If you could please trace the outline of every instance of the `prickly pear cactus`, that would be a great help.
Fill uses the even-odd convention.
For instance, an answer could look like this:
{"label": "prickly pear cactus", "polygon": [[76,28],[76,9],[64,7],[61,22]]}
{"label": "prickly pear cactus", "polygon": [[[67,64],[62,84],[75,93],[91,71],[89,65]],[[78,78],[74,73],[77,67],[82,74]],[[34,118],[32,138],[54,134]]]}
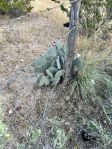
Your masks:
{"label": "prickly pear cactus", "polygon": [[[63,47],[60,42],[57,42],[55,46],[53,47],[48,48],[48,50],[41,55],[35,60],[32,63],[33,68],[34,66],[34,70],[38,75],[37,82],[38,86],[42,86],[53,85],[53,86],[59,84],[60,82],[64,77],[65,71],[64,72],[64,67],[66,59],[67,51],[67,47],[65,46]],[[75,54],[73,62],[73,67],[77,67],[77,69],[81,69],[83,65],[82,60],[81,62],[81,57],[79,55]]]}

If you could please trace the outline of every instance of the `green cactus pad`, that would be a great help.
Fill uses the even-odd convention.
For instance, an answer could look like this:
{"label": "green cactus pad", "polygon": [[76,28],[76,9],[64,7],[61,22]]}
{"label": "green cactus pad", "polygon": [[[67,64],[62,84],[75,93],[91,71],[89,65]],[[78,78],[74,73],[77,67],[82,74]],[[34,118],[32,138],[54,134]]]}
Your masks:
{"label": "green cactus pad", "polygon": [[60,59],[59,55],[57,59],[56,58],[57,67],[60,71],[61,68]]}
{"label": "green cactus pad", "polygon": [[53,78],[53,76],[52,72],[48,69],[47,68],[46,72],[50,78]]}
{"label": "green cactus pad", "polygon": [[61,42],[59,41],[57,41],[55,45],[57,50],[60,50],[62,47]]}
{"label": "green cactus pad", "polygon": [[50,84],[50,81],[48,76],[43,76],[40,81],[39,83],[39,87],[41,87],[45,85],[46,85],[46,86]]}
{"label": "green cactus pad", "polygon": [[34,67],[35,71],[35,72],[42,73],[50,66],[50,61],[48,61],[40,56],[39,58],[33,61],[32,66]]}
{"label": "green cactus pad", "polygon": [[59,78],[57,77],[61,78],[59,77],[63,76],[65,71],[64,70],[60,70],[55,74],[55,78]]}
{"label": "green cactus pad", "polygon": [[58,69],[54,67],[49,67],[48,69],[51,73],[52,71],[53,77],[58,71]]}
{"label": "green cactus pad", "polygon": [[38,85],[41,79],[44,75],[44,73],[39,73],[37,77],[37,83]]}
{"label": "green cactus pad", "polygon": [[52,67],[53,67],[57,68],[56,59],[54,59],[53,61],[52,59],[51,66]]}
{"label": "green cactus pad", "polygon": [[61,64],[63,66],[64,66],[65,60],[63,56],[60,58]]}
{"label": "green cactus pad", "polygon": [[74,59],[73,62],[73,68],[74,66],[78,68],[78,70],[82,69],[83,67],[83,63],[81,57],[78,57]]}

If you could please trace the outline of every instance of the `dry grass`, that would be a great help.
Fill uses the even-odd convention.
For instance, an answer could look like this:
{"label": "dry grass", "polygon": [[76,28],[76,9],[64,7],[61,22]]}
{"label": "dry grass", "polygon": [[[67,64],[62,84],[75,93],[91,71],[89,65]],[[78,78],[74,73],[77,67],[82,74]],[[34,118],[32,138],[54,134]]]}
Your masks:
{"label": "dry grass", "polygon": [[0,57],[1,61],[0,66],[0,82],[1,82],[14,71],[16,70],[22,65],[30,63],[34,58],[44,50],[46,50],[46,48],[56,40],[61,38],[66,32],[66,29],[65,31],[62,25],[62,27],[54,21],[45,17],[41,16],[39,16],[36,14],[31,14],[28,18],[28,16],[20,18],[15,20],[16,19],[11,20],[7,19],[5,20],[1,20],[1,26],[3,29],[5,33],[3,34],[2,39],[2,41],[4,36],[5,38],[5,42],[4,40],[0,45]]}
{"label": "dry grass", "polygon": [[[34,7],[32,11],[33,12],[38,12],[39,14],[43,14],[45,16],[53,18],[51,19],[54,20],[58,23],[63,23],[67,21],[68,19],[66,13],[64,13],[59,9],[61,8],[55,6],[57,6],[59,5],[55,3],[50,0],[34,0],[36,1],[32,1],[32,6]],[[69,7],[68,2],[61,0],[61,2],[65,2],[65,6],[68,7],[68,5]],[[48,8],[53,8],[55,9],[52,10],[50,11],[44,11]],[[41,11],[45,12],[43,13],[39,12]],[[56,7],[56,8],[54,8],[54,7]]]}
{"label": "dry grass", "polygon": [[0,44],[6,41],[6,39],[4,35],[4,29],[0,27]]}
{"label": "dry grass", "polygon": [[[38,118],[43,109],[42,107],[43,99],[42,103],[37,101],[38,99],[46,97],[41,94],[41,91],[37,91],[37,96],[33,91],[33,87],[36,81],[36,77],[35,76],[32,72],[32,68],[29,67],[28,63],[31,63],[32,60],[43,51],[51,44],[56,40],[61,38],[66,32],[66,30],[54,21],[43,16],[39,16],[36,14],[31,14],[28,18],[27,16],[17,19],[9,20],[8,18],[6,19],[1,19],[1,23],[2,31],[6,33],[1,36],[2,41],[0,44],[0,62],[1,60],[0,67],[0,90],[5,84],[7,89],[7,91],[1,93],[1,89],[0,92],[1,96],[0,97],[2,99],[4,107],[4,113],[6,113],[5,117],[4,118],[4,122],[6,122],[9,127],[9,129],[14,136],[15,140],[14,138],[8,146],[13,146],[13,142],[16,142],[17,139],[21,142],[26,141],[29,136],[29,135],[33,128],[33,126],[38,120]],[[7,85],[10,83],[9,88]],[[25,67],[21,67],[25,65],[27,66]],[[2,39],[5,37],[5,40]],[[18,96],[18,99],[15,97]],[[7,80],[9,83],[7,84]],[[13,81],[15,82],[13,85]],[[26,86],[25,84],[26,81]]]}
{"label": "dry grass", "polygon": [[[61,86],[52,91],[51,87],[42,89],[36,87],[36,76],[33,71],[31,66],[27,65],[44,50],[48,47],[49,43],[58,39],[62,37],[67,31],[62,27],[61,29],[59,22],[55,21],[55,15],[49,19],[45,16],[49,14],[47,14],[40,16],[36,14],[32,14],[28,17],[24,17],[20,19],[8,20],[3,20],[4,24],[2,26],[6,33],[6,40],[1,44],[0,55],[1,64],[0,65],[0,82],[2,82],[1,86],[6,85],[4,89],[2,90],[0,98],[2,99],[3,107],[5,115],[4,120],[13,136],[13,140],[10,144],[10,146],[17,145],[17,141],[25,144],[29,143],[31,145],[31,137],[31,133],[36,129],[42,130],[43,134],[40,140],[41,143],[44,139],[46,145],[48,145],[48,136],[51,132],[55,133],[54,129],[57,128],[64,130],[65,134],[70,135],[72,139],[71,140],[72,147],[70,148],[70,143],[67,144],[70,149],[79,146],[82,149],[90,149],[90,145],[88,148],[82,141],[79,135],[78,124],[77,122],[79,117],[83,115],[91,116],[93,113],[94,117],[100,109],[95,109],[96,105],[96,100],[92,99],[91,106],[94,102],[94,107],[90,107],[86,103],[76,96],[70,96],[69,92],[69,88],[65,90]],[[90,61],[97,55],[98,57],[102,51],[107,51],[107,47],[111,54],[112,45],[110,41],[105,41],[98,38],[93,39],[88,39],[82,36],[79,36],[79,42],[77,47],[79,52],[83,53],[85,49]],[[37,142],[33,142],[34,145],[39,143]],[[40,6],[42,3],[40,0]],[[13,76],[10,79],[9,76]],[[44,8],[47,4],[45,3]],[[91,115],[88,114],[91,112]],[[21,67],[25,65],[25,67]],[[27,149],[25,147],[21,147]]]}

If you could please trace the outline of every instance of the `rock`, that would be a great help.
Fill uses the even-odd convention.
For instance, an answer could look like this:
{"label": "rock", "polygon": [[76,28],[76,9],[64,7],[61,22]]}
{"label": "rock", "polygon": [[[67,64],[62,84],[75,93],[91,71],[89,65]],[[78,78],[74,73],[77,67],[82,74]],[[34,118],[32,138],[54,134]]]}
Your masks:
{"label": "rock", "polygon": [[11,109],[8,111],[8,112],[10,116],[13,112],[12,109]]}
{"label": "rock", "polygon": [[11,18],[17,18],[24,14],[24,12],[18,8],[10,8],[9,12],[8,13]]}

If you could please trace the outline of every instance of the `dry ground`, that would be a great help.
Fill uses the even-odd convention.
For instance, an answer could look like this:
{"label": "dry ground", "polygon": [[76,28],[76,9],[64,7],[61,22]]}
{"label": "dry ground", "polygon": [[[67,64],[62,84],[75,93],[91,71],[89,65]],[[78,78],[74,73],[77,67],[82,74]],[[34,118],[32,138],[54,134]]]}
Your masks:
{"label": "dry ground", "polygon": [[21,66],[31,63],[32,60],[44,50],[52,43],[56,40],[61,38],[64,35],[65,31],[61,23],[61,26],[51,19],[51,20],[45,17],[41,17],[36,14],[34,14],[28,17],[27,16],[19,19],[8,20],[10,19],[5,20],[1,19],[0,25],[1,33],[0,40],[1,38],[0,47],[0,83],[7,77],[11,75],[11,73],[18,69],[20,65]]}
{"label": "dry ground", "polygon": [[[48,115],[49,119],[54,116],[58,116],[61,120],[62,116],[67,122],[64,127],[67,129],[71,127],[71,131],[74,126],[75,119],[72,114],[70,100],[66,92],[66,97],[63,91],[60,96],[59,91],[60,89],[53,93],[50,88],[40,89],[35,86],[36,81],[36,77],[31,66],[31,61],[35,58],[50,45],[55,41],[59,39],[66,34],[67,30],[63,28],[62,23],[60,23],[51,18],[49,18],[44,15],[31,14],[30,16],[27,16],[16,19],[9,20],[8,18],[1,18],[0,27],[1,31],[0,42],[0,88],[1,94],[0,98],[2,99],[4,112],[5,114],[3,121],[8,125],[9,130],[13,136],[13,141],[8,145],[8,149],[13,149],[17,139],[20,142],[28,141],[28,139],[33,128],[37,127],[40,125],[44,126],[45,117],[41,117],[43,113],[46,113],[46,105],[49,110],[48,113],[52,112],[52,116]],[[110,42],[103,41],[105,42],[100,42],[100,45],[96,44],[99,50],[105,50],[108,44],[108,48],[112,48]],[[81,43],[84,45],[79,44],[79,48],[83,50],[87,47],[88,42],[88,48],[94,47],[92,46],[91,41],[83,40],[83,38]],[[79,140],[79,145],[81,149],[87,149],[87,147],[84,147]],[[48,99],[51,104],[47,105]],[[92,56],[92,52],[89,52],[90,56]]]}
{"label": "dry ground", "polygon": [[[68,20],[67,15],[67,14],[62,12],[59,6],[59,4],[55,4],[57,3],[50,1],[52,0],[35,0],[31,2],[31,3],[33,7],[32,12],[39,12],[37,13],[42,12],[44,12],[44,15],[50,16],[52,19],[56,20],[56,22],[61,23],[66,22]],[[69,3],[68,0],[60,0],[61,4],[62,3],[64,2],[64,6],[67,8],[69,7]],[[53,8],[53,9],[49,11],[44,11],[48,8]]]}
{"label": "dry ground", "polygon": [[[13,141],[18,140],[23,142],[28,137],[30,128],[32,128],[38,120],[38,117],[41,111],[42,104],[38,103],[38,99],[47,98],[48,90],[44,96],[40,89],[36,91],[36,95],[34,91],[36,81],[36,77],[32,70],[31,63],[34,58],[35,58],[43,51],[55,41],[61,38],[67,32],[59,22],[58,23],[51,18],[45,16],[41,16],[36,14],[32,14],[29,16],[27,16],[16,19],[11,20],[7,17],[3,18],[1,16],[0,27],[0,69],[0,100],[2,100],[4,109],[5,117],[4,115],[3,121],[8,125],[9,129],[14,136]],[[9,149],[13,149],[12,142],[8,147]]]}

